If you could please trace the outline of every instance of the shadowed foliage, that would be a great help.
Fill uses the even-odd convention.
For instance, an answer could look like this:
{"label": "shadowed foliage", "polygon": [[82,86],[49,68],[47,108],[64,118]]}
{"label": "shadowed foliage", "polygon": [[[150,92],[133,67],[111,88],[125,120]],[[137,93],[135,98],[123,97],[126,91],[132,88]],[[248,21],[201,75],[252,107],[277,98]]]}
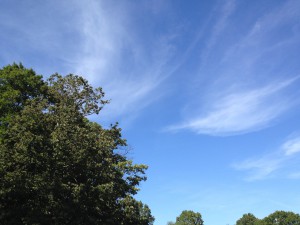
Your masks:
{"label": "shadowed foliage", "polygon": [[65,77],[55,74],[50,77],[47,82],[43,81],[41,76],[37,76],[33,70],[25,68],[21,65],[14,64],[4,67],[0,72],[0,108],[1,112],[0,161],[0,224],[15,225],[69,224],[76,225],[94,224],[147,225],[153,224],[154,219],[148,206],[134,199],[133,195],[137,193],[140,182],[146,180],[145,173],[147,166],[135,164],[122,153],[122,149],[126,144],[126,140],[122,138],[120,129],[117,124],[105,129],[101,125],[89,121],[85,116],[99,113],[102,108],[109,101],[103,100],[104,94],[101,88],[93,89],[84,78],[70,74]]}

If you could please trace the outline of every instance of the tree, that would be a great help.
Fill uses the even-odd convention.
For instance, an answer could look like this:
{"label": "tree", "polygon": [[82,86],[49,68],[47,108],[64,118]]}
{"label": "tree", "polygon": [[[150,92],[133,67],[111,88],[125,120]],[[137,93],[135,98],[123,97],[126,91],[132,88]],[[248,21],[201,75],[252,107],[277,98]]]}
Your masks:
{"label": "tree", "polygon": [[276,211],[263,219],[261,224],[264,225],[300,225],[300,215],[292,212],[278,211]]}
{"label": "tree", "polygon": [[153,224],[154,220],[155,219],[151,216],[151,212],[148,206],[139,201],[137,201],[130,196],[125,197],[127,198],[122,199],[122,203],[124,215],[124,219],[125,218],[123,223],[127,225],[136,225],[136,224],[140,225],[144,225]]}
{"label": "tree", "polygon": [[26,101],[28,100],[46,93],[46,89],[47,87],[42,79],[42,76],[38,76],[32,69],[27,69],[21,64],[13,64],[0,69],[0,136],[5,129],[5,128],[14,115],[22,110]]}
{"label": "tree", "polygon": [[244,214],[242,218],[241,218],[237,221],[236,225],[300,225],[300,215],[292,212],[279,211],[275,211],[275,212],[269,215],[263,219],[257,219],[253,214],[247,213],[249,214]]}
{"label": "tree", "polygon": [[201,214],[197,212],[197,213],[194,212],[190,210],[185,210],[176,218],[176,222],[175,223],[171,222],[168,222],[168,225],[199,225],[203,225],[203,222]]}
{"label": "tree", "polygon": [[236,223],[236,225],[257,225],[257,224],[259,221],[260,220],[253,215],[254,214],[249,213],[248,214],[244,214]]}
{"label": "tree", "polygon": [[[92,224],[149,225],[153,223],[154,219],[148,206],[132,198],[137,193],[139,182],[146,180],[145,173],[147,166],[135,164],[122,153],[122,149],[126,146],[126,140],[122,138],[121,131],[117,124],[105,129],[101,125],[89,121],[85,116],[99,113],[103,106],[109,102],[103,99],[104,94],[101,88],[94,89],[81,77],[70,74],[66,78],[54,73],[47,82],[42,81],[40,76],[36,76],[33,70],[26,69],[21,65],[14,64],[3,68],[0,73],[1,113],[0,164],[0,224],[14,225],[25,224],[43,225],[52,224],[56,225],[63,224],[81,225]],[[9,80],[9,77],[20,77],[20,81]],[[6,100],[3,96],[12,96]]]}

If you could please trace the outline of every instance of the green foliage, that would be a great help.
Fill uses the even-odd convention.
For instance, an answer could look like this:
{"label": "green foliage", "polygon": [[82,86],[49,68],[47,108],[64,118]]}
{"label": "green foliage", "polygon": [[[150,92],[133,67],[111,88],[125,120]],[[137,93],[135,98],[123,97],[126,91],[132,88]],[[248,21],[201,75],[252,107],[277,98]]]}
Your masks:
{"label": "green foliage", "polygon": [[137,201],[130,196],[125,197],[127,198],[122,199],[121,203],[123,210],[123,218],[125,218],[124,222],[123,223],[127,225],[136,225],[136,224],[140,225],[144,225],[153,224],[155,218],[151,216],[151,212],[148,206],[139,201]]}
{"label": "green foliage", "polygon": [[248,214],[244,214],[236,223],[236,225],[256,225],[259,221],[260,220],[256,218],[253,214],[249,213]]}
{"label": "green foliage", "polygon": [[261,220],[256,218],[253,214],[247,213],[249,214],[244,214],[242,218],[239,219],[236,223],[236,225],[300,225],[300,215],[292,212],[278,211],[275,212],[262,219]]}
{"label": "green foliage", "polygon": [[[103,100],[104,92],[100,89],[94,89],[82,77],[71,75],[64,77],[57,74],[50,77],[48,83],[43,82],[40,76],[36,76],[34,71],[26,69],[21,65],[14,64],[3,68],[1,72],[1,117],[2,130],[0,152],[0,224],[15,225],[24,224],[33,225],[48,224],[55,225],[64,224],[81,225],[90,224],[151,225],[154,220],[148,207],[135,200],[132,196],[137,193],[139,182],[146,180],[145,173],[147,166],[134,164],[122,154],[120,148],[126,146],[126,142],[121,135],[121,130],[117,125],[112,125],[109,129],[105,129],[98,124],[91,122],[84,116],[99,112],[107,101]],[[19,78],[18,82],[13,80]]]}
{"label": "green foliage", "polygon": [[171,222],[168,222],[168,225],[203,225],[203,222],[201,214],[197,212],[197,213],[190,210],[185,210],[176,218],[176,222],[175,223]]}
{"label": "green foliage", "polygon": [[263,219],[261,223],[261,225],[300,225],[300,215],[292,212],[278,211],[276,211]]}
{"label": "green foliage", "polygon": [[24,68],[22,64],[13,64],[0,69],[0,134],[2,134],[10,121],[12,120],[14,115],[22,110],[24,106],[28,100],[39,96],[41,95],[45,95],[47,86],[45,84],[42,80],[42,76],[37,76],[35,72],[31,69]]}

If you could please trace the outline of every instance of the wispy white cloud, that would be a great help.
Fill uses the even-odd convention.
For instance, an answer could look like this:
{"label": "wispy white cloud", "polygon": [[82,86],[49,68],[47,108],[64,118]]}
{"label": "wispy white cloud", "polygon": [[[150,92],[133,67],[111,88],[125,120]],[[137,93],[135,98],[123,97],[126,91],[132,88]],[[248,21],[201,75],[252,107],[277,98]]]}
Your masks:
{"label": "wispy white cloud", "polygon": [[255,159],[251,159],[241,162],[243,163],[234,164],[233,167],[238,170],[243,170],[250,171],[248,176],[247,176],[245,180],[249,181],[260,180],[265,178],[269,176],[281,167],[284,160],[283,158],[279,157],[277,157],[271,154],[271,155],[261,157],[263,158]]}
{"label": "wispy white cloud", "polygon": [[[196,76],[191,96],[188,100],[183,115],[182,121],[165,129],[169,131],[190,130],[199,134],[218,136],[236,135],[260,130],[271,125],[291,109],[295,102],[294,97],[286,93],[288,88],[298,81],[299,71],[291,69],[285,65],[288,49],[297,50],[300,34],[296,20],[300,15],[296,9],[300,2],[291,0],[283,3],[277,7],[272,8],[269,13],[252,19],[252,23],[247,22],[248,31],[242,27],[242,23],[230,18],[235,18],[235,13],[239,11],[239,4],[234,1],[228,1],[217,10],[220,14],[214,24],[211,24],[212,32],[207,34],[208,38],[200,54],[201,61],[199,72]],[[237,38],[227,32],[228,29],[233,31],[240,26],[245,33],[238,33]],[[291,57],[291,65],[298,63]],[[289,35],[283,35],[288,29]],[[274,37],[274,33],[281,34]],[[229,41],[225,40],[228,36]]]}
{"label": "wispy white cloud", "polygon": [[299,1],[295,0],[288,0],[290,1],[286,1],[281,5],[279,5],[272,10],[267,13],[256,21],[254,25],[248,34],[242,42],[246,43],[245,42],[245,40],[247,40],[246,44],[251,44],[248,42],[252,42],[252,44],[254,44],[256,40],[261,40],[259,39],[255,39],[253,38],[258,37],[262,38],[266,35],[270,35],[270,31],[278,29],[278,27],[285,26],[288,24],[290,27],[292,22],[293,25],[293,21],[297,21],[299,17],[299,12],[296,8],[300,6]]}
{"label": "wispy white cloud", "polygon": [[56,72],[72,72],[69,69],[65,70],[65,64],[76,55],[78,48],[78,44],[75,44],[78,40],[77,30],[78,26],[72,26],[76,20],[76,12],[71,2],[65,2],[56,0],[44,2],[37,2],[27,1],[19,2],[13,1],[1,1],[0,12],[0,22],[1,36],[0,47],[3,53],[1,56],[1,62],[6,64],[14,62],[21,62],[27,67],[33,67],[37,72],[47,76]]}
{"label": "wispy white cloud", "polygon": [[[75,67],[76,73],[85,75],[95,85],[102,86],[106,94],[106,98],[111,99],[111,103],[103,109],[102,116],[106,120],[122,120],[126,115],[126,120],[135,115],[140,110],[161,96],[163,92],[154,92],[172,72],[170,67],[167,66],[173,53],[172,41],[173,33],[164,33],[155,38],[140,36],[137,26],[135,17],[138,17],[136,10],[129,2],[125,2],[116,4],[103,1],[90,0],[83,3],[79,2],[81,13],[81,21],[79,25],[82,29],[82,45],[78,48],[79,53],[73,61]],[[159,10],[156,5],[155,11]]]}
{"label": "wispy white cloud", "polygon": [[[131,41],[128,35],[130,32],[130,28],[128,15],[126,15],[126,8],[123,12],[118,6],[114,7],[101,1],[90,0],[83,3],[78,2],[80,10],[79,11],[80,21],[78,25],[81,26],[82,33],[78,34],[82,36],[82,43],[78,50],[80,53],[76,62],[76,72],[86,74],[91,81],[104,82],[107,80],[113,80],[115,77],[107,77],[109,71],[115,69],[113,68],[119,66],[121,54],[121,49],[125,48],[123,44]],[[135,47],[133,45],[130,49]]]}
{"label": "wispy white cloud", "polygon": [[285,154],[285,155],[289,156],[297,153],[300,152],[300,137],[296,137],[296,138],[291,139],[286,142],[281,146],[283,147],[281,147]]}
{"label": "wispy white cloud", "polygon": [[[255,63],[255,60],[257,60],[268,53],[272,52],[276,54],[281,49],[283,49],[292,44],[298,43],[299,37],[298,22],[300,15],[298,9],[300,5],[299,1],[295,0],[291,0],[283,2],[284,3],[275,7],[266,14],[256,19],[252,26],[247,34],[228,47],[223,56],[222,61],[228,64],[229,60],[238,60],[240,64],[245,65],[249,67]],[[284,28],[285,29],[286,36],[277,35],[274,38],[274,33],[280,33],[279,31]]]}
{"label": "wispy white cloud", "polygon": [[300,178],[300,173],[292,170],[296,169],[292,166],[292,162],[296,159],[296,161],[300,159],[299,155],[295,155],[300,152],[299,146],[300,142],[300,136],[293,135],[288,138],[278,149],[273,152],[255,159],[248,159],[240,163],[236,163],[231,166],[237,170],[248,171],[249,173],[245,180],[250,181],[265,179],[274,175],[278,172],[282,172],[284,177],[296,179]]}
{"label": "wispy white cloud", "polygon": [[[10,40],[7,45],[2,38],[4,50],[8,54],[3,54],[6,61],[12,62],[18,60],[28,66],[27,61],[40,73],[47,75],[56,72],[64,74],[73,73],[81,75],[88,79],[94,86],[102,86],[107,98],[112,102],[103,109],[101,118],[109,124],[115,121],[122,121],[138,114],[145,107],[163,95],[163,88],[158,91],[165,79],[174,72],[174,66],[170,66],[170,60],[174,55],[173,41],[178,30],[168,27],[168,31],[156,32],[156,27],[151,27],[154,21],[160,22],[160,15],[170,10],[168,2],[159,0],[147,3],[132,3],[128,1],[121,2],[97,0],[89,0],[85,1],[73,0],[66,3],[55,0],[45,4],[25,2],[18,4],[12,2],[8,8],[0,12],[0,27]],[[19,48],[15,52],[9,49]],[[47,65],[47,71],[41,67]]]}
{"label": "wispy white cloud", "polygon": [[228,20],[231,15],[232,15],[236,8],[236,1],[234,0],[227,0],[224,5],[217,7],[221,9],[215,9],[216,11],[220,10],[219,15],[220,15],[214,25],[213,25],[210,37],[207,42],[204,50],[201,57],[202,64],[205,64],[208,56],[213,47],[216,43],[218,39],[228,24]]}
{"label": "wispy white cloud", "polygon": [[212,100],[213,104],[211,105],[207,114],[199,117],[195,117],[187,120],[184,123],[166,128],[171,131],[175,131],[183,129],[186,129],[194,131],[200,134],[219,135],[223,136],[244,133],[255,130],[257,130],[270,125],[270,123],[284,112],[289,109],[292,104],[284,98],[278,97],[278,94],[298,79],[296,76],[295,78],[280,82],[274,83],[264,87],[245,91],[232,91],[217,99]]}

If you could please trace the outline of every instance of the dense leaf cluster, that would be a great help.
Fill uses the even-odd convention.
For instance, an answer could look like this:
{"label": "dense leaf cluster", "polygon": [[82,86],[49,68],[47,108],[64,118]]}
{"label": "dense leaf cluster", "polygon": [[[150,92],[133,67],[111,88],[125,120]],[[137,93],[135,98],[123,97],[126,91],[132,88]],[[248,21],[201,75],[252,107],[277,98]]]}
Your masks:
{"label": "dense leaf cluster", "polygon": [[[241,218],[236,221],[236,225],[300,225],[300,215],[292,212],[280,211],[275,211],[275,212],[262,219],[257,219],[254,215],[250,213],[244,214]],[[185,210],[176,218],[176,222],[168,222],[167,225],[203,225],[204,223],[201,214],[189,210]]]}
{"label": "dense leaf cluster", "polygon": [[21,65],[13,64],[0,69],[0,186],[0,224],[14,225],[25,224],[36,225],[49,224],[53,225],[66,224],[79,225],[94,224],[147,225],[153,224],[154,219],[148,206],[134,199],[133,195],[137,193],[139,183],[147,178],[144,174],[148,166],[135,164],[117,149],[126,145],[126,141],[121,136],[121,129],[115,124],[106,130],[98,124],[90,122],[86,117],[87,115],[98,114],[107,100],[103,100],[104,94],[101,88],[93,89],[84,78],[72,74],[64,77],[54,73],[46,82],[32,70],[25,68]]}
{"label": "dense leaf cluster", "polygon": [[168,222],[168,225],[203,225],[204,223],[202,219],[202,217],[200,213],[189,210],[185,210],[176,218],[176,222]]}
{"label": "dense leaf cluster", "polygon": [[236,225],[300,225],[300,215],[292,212],[280,211],[275,211],[275,212],[262,219],[257,218],[252,214],[251,213],[245,214],[236,222]]}

